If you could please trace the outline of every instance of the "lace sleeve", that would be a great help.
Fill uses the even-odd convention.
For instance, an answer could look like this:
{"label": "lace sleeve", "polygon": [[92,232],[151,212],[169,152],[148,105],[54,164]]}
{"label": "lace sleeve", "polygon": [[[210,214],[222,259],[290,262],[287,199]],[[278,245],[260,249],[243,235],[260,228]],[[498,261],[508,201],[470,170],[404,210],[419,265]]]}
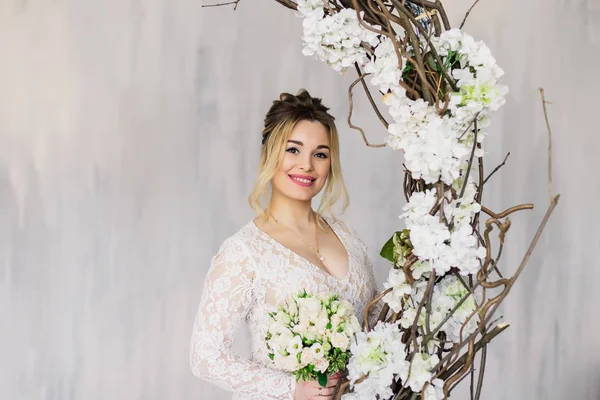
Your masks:
{"label": "lace sleeve", "polygon": [[231,347],[234,339],[234,335],[252,307],[254,299],[255,265],[245,244],[230,237],[222,245],[218,252],[213,258],[205,280],[198,311],[194,323],[190,349],[190,366],[193,374],[226,390],[250,396],[254,399],[267,400],[292,400],[295,387],[295,377],[287,372],[270,368],[242,357],[232,351]]}

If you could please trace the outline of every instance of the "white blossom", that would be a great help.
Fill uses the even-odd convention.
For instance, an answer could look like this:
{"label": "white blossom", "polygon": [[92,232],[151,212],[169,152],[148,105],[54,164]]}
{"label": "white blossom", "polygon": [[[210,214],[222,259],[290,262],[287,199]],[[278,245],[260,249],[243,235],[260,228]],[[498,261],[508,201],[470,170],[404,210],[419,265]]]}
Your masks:
{"label": "white blossom", "polygon": [[[401,341],[401,334],[397,324],[379,322],[369,333],[359,332],[351,345],[352,356],[348,365],[348,377],[356,395],[362,399],[373,399],[378,395],[382,398],[388,398],[393,395],[391,387],[395,375],[401,375],[408,367],[408,363],[405,359],[404,346]],[[354,384],[357,380],[368,374],[367,378],[360,383]]]}

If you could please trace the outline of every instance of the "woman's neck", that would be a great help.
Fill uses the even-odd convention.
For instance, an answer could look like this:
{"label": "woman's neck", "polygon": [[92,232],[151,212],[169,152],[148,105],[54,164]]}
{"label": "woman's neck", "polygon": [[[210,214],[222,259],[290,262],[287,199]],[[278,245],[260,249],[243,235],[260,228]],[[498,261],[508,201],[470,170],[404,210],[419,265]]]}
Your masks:
{"label": "woman's neck", "polygon": [[279,223],[292,228],[305,228],[309,227],[315,223],[315,213],[312,209],[311,201],[304,201],[294,200],[284,196],[274,194],[271,199],[269,210],[272,217],[276,218]]}

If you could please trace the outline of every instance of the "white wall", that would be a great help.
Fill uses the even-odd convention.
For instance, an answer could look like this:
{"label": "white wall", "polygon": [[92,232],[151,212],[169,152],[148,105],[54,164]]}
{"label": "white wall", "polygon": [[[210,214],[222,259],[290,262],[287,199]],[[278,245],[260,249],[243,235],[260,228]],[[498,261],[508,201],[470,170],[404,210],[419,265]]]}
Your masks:
{"label": "white wall", "polygon": [[[342,133],[343,168],[352,200],[345,219],[356,227],[370,247],[382,283],[388,266],[376,256],[380,247],[400,224],[397,219],[404,201],[401,192],[401,156],[386,149],[365,149],[358,133],[346,127],[347,89],[354,76],[341,77],[320,62],[300,55],[300,19],[273,1],[242,0],[238,8],[200,8],[207,0],[52,1],[0,1],[0,339],[0,399],[226,399],[231,396],[194,378],[188,370],[188,345],[192,321],[209,261],[221,242],[253,216],[245,201],[255,177],[263,115],[279,93],[305,87],[331,107]],[[536,87],[546,87],[554,133],[554,188],[564,195],[528,267],[502,311],[512,326],[491,345],[483,399],[598,399],[600,395],[600,317],[599,264],[597,260],[600,188],[596,172],[600,168],[597,95],[599,91],[600,3],[589,0],[482,1],[477,6],[466,29],[489,44],[504,70],[511,92],[506,107],[498,114],[487,142],[489,171],[511,150],[508,164],[488,187],[483,203],[498,211],[521,202],[536,202],[537,210],[515,216],[502,267],[514,271],[547,206],[546,167],[546,132]],[[358,90],[356,119],[377,143],[386,135]],[[445,1],[456,26],[471,0]]]}

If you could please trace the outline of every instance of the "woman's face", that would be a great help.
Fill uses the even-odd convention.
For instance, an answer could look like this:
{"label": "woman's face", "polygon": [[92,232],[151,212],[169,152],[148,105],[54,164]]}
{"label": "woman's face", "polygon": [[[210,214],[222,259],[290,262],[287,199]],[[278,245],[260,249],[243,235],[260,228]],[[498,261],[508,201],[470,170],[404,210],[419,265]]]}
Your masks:
{"label": "woman's face", "polygon": [[291,199],[302,201],[309,201],[319,193],[327,181],[331,165],[329,136],[327,128],[319,122],[301,120],[295,126],[288,140],[283,160],[278,170],[272,180],[273,190],[278,192]]}

